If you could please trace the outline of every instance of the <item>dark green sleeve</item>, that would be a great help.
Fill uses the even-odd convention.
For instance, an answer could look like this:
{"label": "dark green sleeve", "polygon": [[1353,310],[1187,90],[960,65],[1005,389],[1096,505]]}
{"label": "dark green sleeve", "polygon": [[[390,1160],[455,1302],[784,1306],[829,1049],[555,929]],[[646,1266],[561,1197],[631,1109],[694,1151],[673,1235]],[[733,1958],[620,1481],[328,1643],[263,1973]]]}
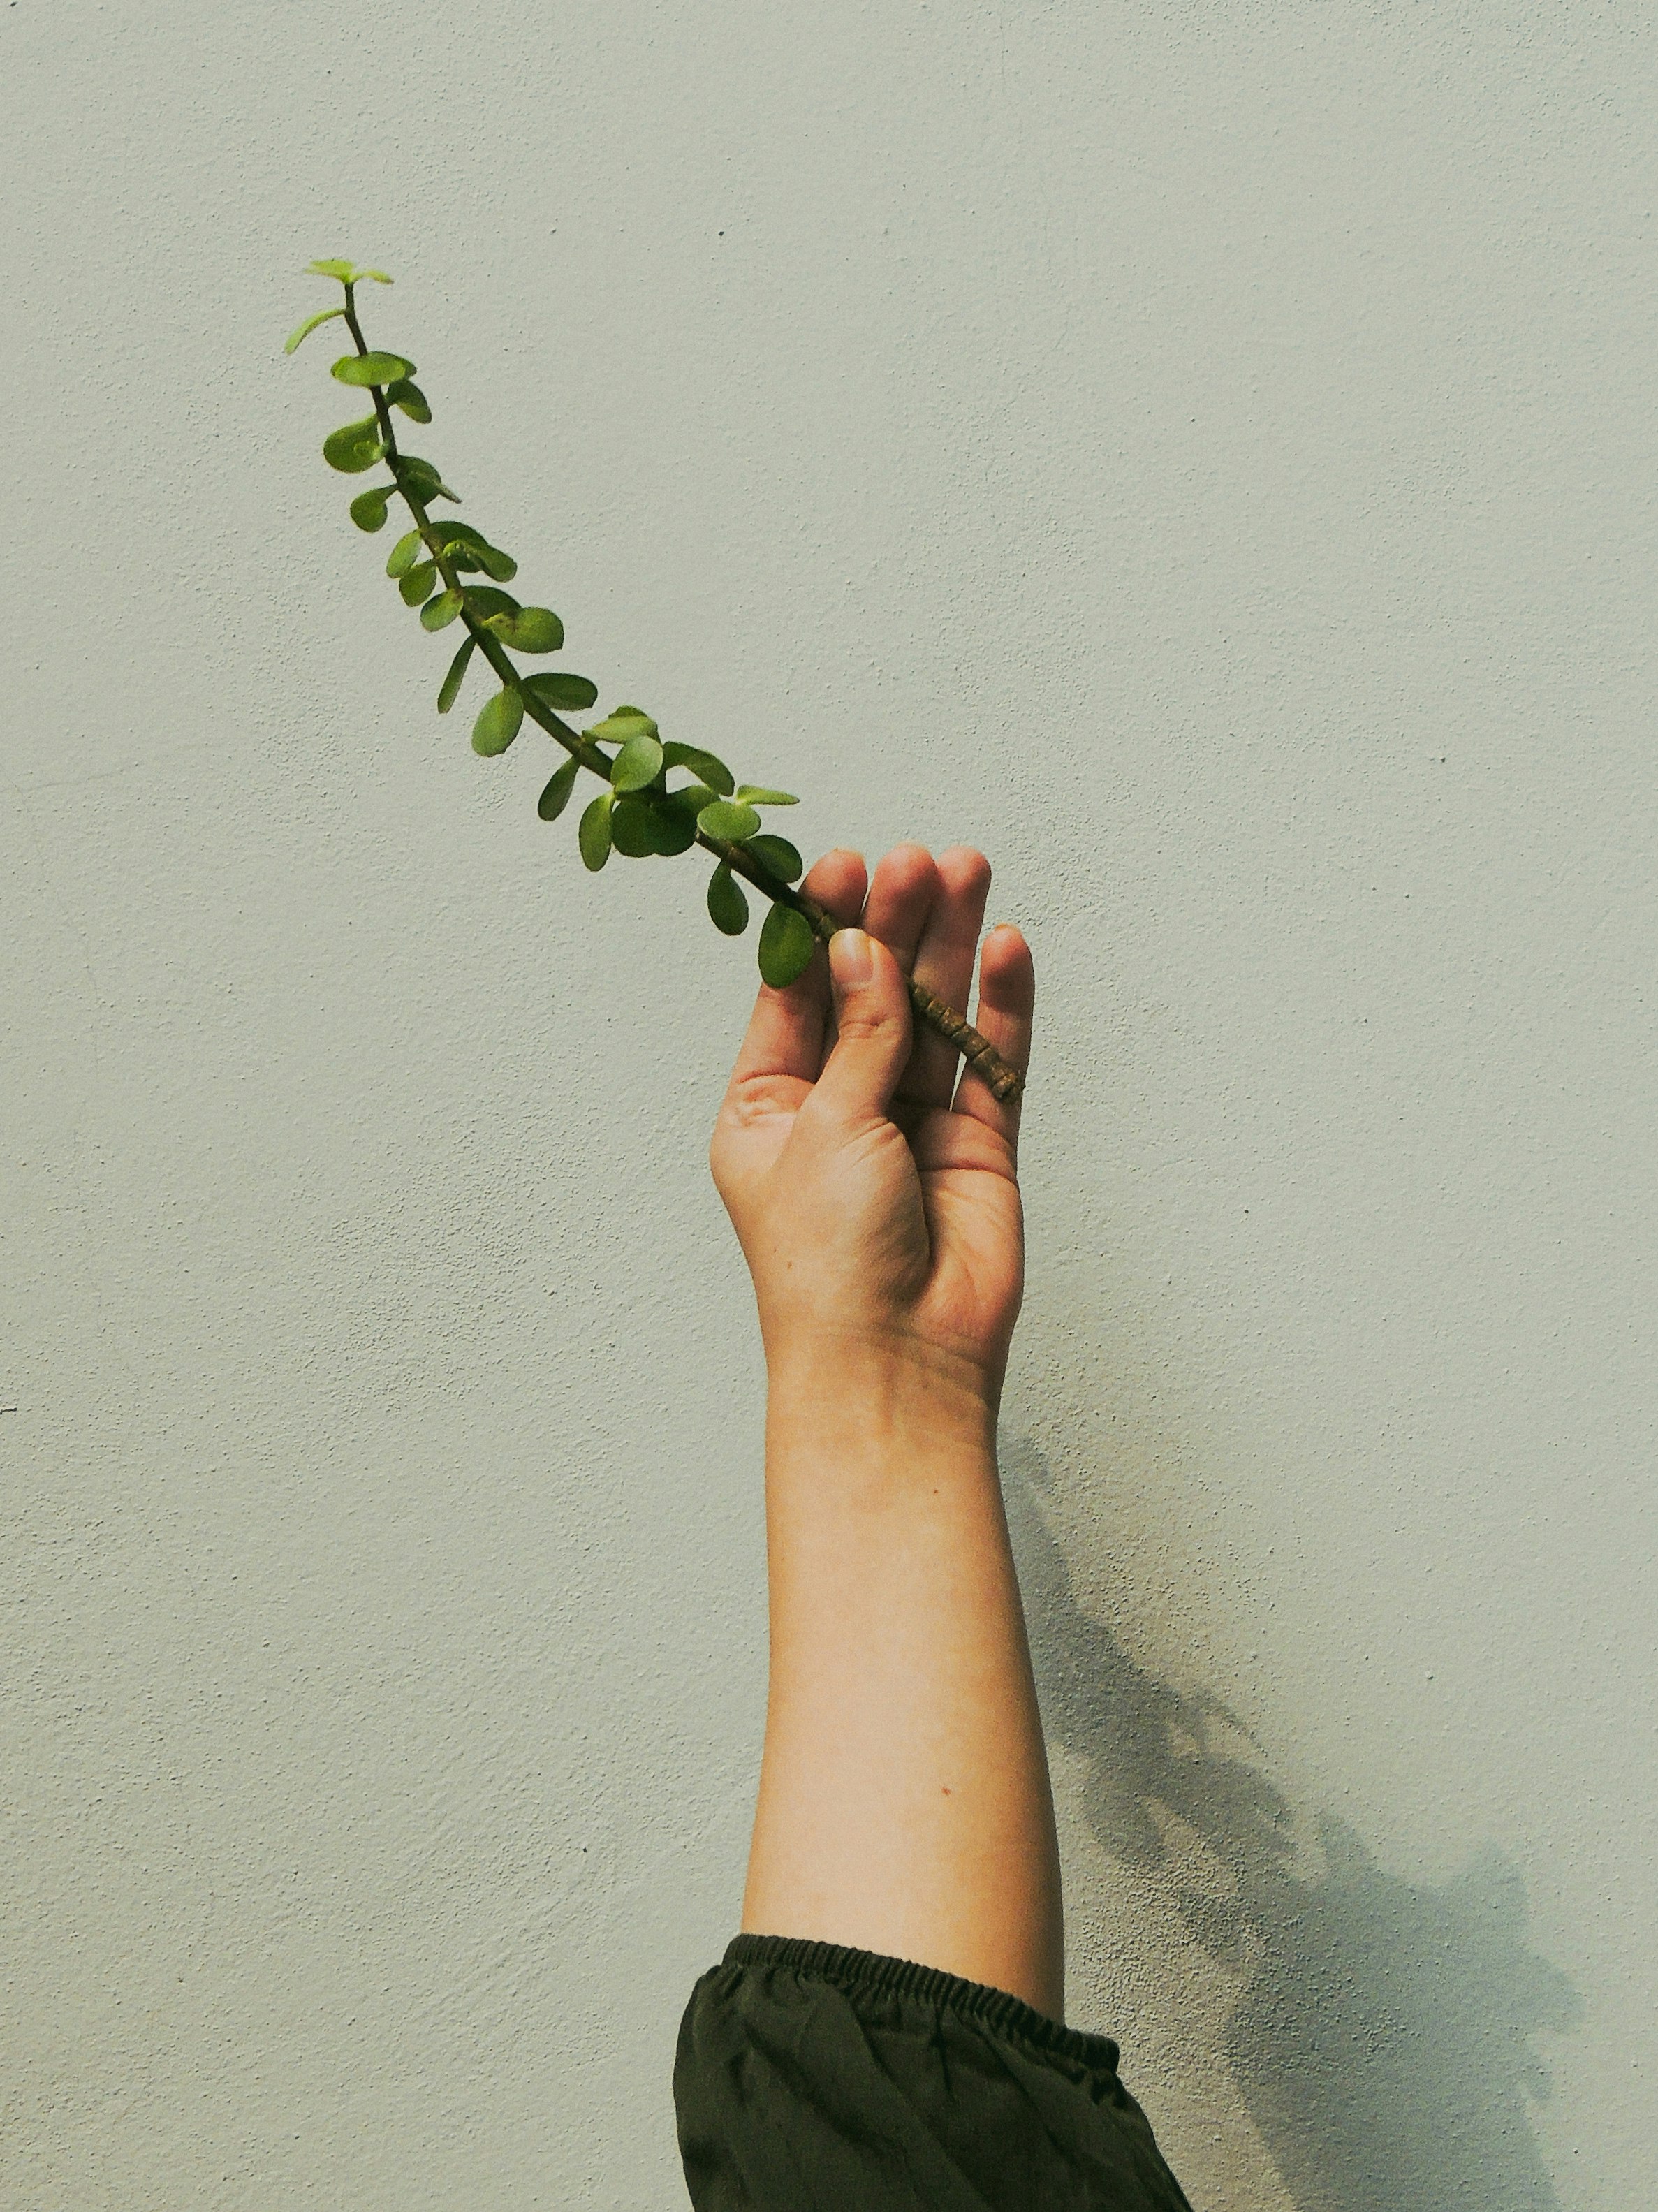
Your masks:
{"label": "dark green sleeve", "polygon": [[681,2027],[674,2080],[681,2156],[695,2212],[1189,2212],[1187,2200],[1159,2154],[1146,2119],[1119,2080],[1114,2042],[1062,2027],[1011,1995],[931,1968],[829,1944],[743,1935],[695,1988]]}

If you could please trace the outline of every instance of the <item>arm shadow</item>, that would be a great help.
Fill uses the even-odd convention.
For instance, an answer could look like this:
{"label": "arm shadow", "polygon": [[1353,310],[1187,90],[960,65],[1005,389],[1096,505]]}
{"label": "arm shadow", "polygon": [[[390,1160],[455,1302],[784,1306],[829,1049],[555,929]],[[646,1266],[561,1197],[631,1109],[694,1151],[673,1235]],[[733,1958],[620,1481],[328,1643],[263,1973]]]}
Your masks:
{"label": "arm shadow", "polygon": [[[1221,2039],[1239,2092],[1297,2212],[1560,2212],[1531,2121],[1550,2084],[1533,2038],[1573,2027],[1582,2008],[1567,1977],[1528,1946],[1524,1882],[1514,1863],[1493,1850],[1444,1887],[1418,1886],[1385,1872],[1345,1821],[1296,1808],[1270,1777],[1246,1731],[1218,1697],[1188,1695],[1151,1677],[1076,1600],[1069,1565],[1053,1532],[1048,1468],[1033,1446],[1016,1442],[1005,1454],[1005,1487],[1048,1735],[1082,1763],[1085,1820],[1110,1858],[1170,1894],[1195,1944],[1242,1978],[1242,1993]],[[1199,1841],[1218,1880],[1194,1888],[1168,1840],[1179,1826]]]}

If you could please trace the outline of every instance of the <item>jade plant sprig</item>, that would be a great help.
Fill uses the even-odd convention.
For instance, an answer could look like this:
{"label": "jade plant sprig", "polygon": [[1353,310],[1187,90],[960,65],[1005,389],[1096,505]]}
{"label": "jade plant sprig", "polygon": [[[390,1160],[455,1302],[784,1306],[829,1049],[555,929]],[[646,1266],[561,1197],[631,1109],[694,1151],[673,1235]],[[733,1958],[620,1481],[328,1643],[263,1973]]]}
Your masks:
{"label": "jade plant sprig", "polygon": [[[523,604],[507,590],[519,564],[475,527],[433,513],[435,502],[460,503],[434,464],[399,447],[392,410],[422,426],[433,419],[410,359],[368,346],[359,320],[356,287],[393,281],[386,273],[341,260],[318,260],[307,270],[342,284],[343,302],[307,318],[286,341],[290,354],[318,327],[341,319],[355,348],[332,363],[337,381],[369,394],[373,412],[331,433],[323,456],[333,469],[355,477],[384,466],[390,479],[369,485],[349,502],[357,528],[373,534],[386,526],[394,497],[402,501],[414,526],[394,544],[385,568],[424,630],[436,634],[459,622],[465,633],[437,692],[438,712],[453,708],[475,656],[483,659],[497,685],[476,716],[471,744],[486,758],[505,754],[528,719],[552,738],[567,755],[542,790],[537,811],[549,823],[563,814],[584,769],[603,786],[580,814],[577,845],[586,868],[600,871],[615,854],[628,859],[674,856],[700,846],[716,863],[706,890],[708,915],[725,935],[742,934],[750,918],[744,883],[768,904],[758,939],[758,966],[765,982],[780,988],[795,981],[841,924],[799,887],[803,859],[789,840],[762,826],[762,811],[797,804],[793,793],[738,781],[719,757],[700,746],[664,738],[657,721],[637,706],[620,705],[582,730],[563,719],[596,707],[598,690],[588,678],[561,671],[521,672],[513,659],[558,654],[564,643],[564,624],[550,608]],[[916,1014],[951,1044],[1001,1100],[1018,1095],[1022,1077],[967,1020],[911,977],[908,989]]]}

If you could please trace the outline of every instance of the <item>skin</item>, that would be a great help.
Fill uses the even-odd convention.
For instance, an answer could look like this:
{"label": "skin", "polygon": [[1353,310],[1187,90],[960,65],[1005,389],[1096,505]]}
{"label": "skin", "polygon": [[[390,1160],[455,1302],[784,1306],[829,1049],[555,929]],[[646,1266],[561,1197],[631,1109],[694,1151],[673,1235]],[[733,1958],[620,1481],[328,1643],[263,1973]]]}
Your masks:
{"label": "skin", "polygon": [[901,975],[911,969],[951,1005],[965,1006],[978,953],[977,1025],[1021,1071],[1029,1060],[1035,973],[1023,934],[1004,924],[978,945],[991,872],[982,854],[903,845],[867,873],[860,855],[832,851],[812,869],[806,887],[850,929],[787,991],[762,988],[712,1138],[711,1167],[752,1274],[768,1364],[767,1501],[771,1645],[766,1737],[742,1923],[749,1931],[825,1940],[914,1960],[1012,1992],[1055,2018],[1063,2009],[1061,1899],[1049,1779],[994,1455],[997,1408],[1023,1285],[1023,1226],[1017,1171],[1018,1103],[1000,1104],[930,1031],[915,1037]]}

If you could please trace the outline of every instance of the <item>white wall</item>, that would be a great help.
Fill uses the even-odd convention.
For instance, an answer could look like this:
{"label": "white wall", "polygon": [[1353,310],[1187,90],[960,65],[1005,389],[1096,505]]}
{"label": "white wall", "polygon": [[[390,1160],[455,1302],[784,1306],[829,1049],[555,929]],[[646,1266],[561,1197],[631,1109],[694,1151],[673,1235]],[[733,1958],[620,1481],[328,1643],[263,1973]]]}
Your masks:
{"label": "white wall", "polygon": [[580,871],[571,825],[536,822],[537,743],[486,766],[430,705],[447,653],[401,610],[317,448],[342,410],[324,337],[284,362],[280,339],[327,292],[301,264],[339,253],[389,264],[371,334],[415,356],[438,418],[420,440],[570,626],[569,665],[805,794],[805,842],[979,840],[1039,950],[1045,1022],[1028,1115],[1033,1272],[1005,1436],[1065,1802],[1078,2020],[1110,2027],[1199,2212],[1623,2212],[1654,2199],[1653,1010],[1654,21],[1646,9],[1517,5],[595,5],[544,9],[15,0],[3,11],[7,477],[3,1346],[7,1757],[0,2201],[23,2212],[471,2212],[679,2203],[666,2079],[679,2005],[733,1927],[761,1705],[760,1371],[744,1276],[703,1171],[705,1133],[750,990],[750,956],[707,927],[692,863]]}

